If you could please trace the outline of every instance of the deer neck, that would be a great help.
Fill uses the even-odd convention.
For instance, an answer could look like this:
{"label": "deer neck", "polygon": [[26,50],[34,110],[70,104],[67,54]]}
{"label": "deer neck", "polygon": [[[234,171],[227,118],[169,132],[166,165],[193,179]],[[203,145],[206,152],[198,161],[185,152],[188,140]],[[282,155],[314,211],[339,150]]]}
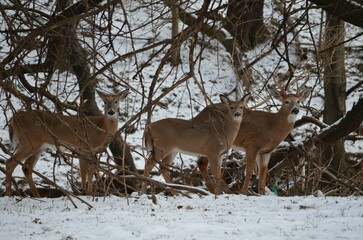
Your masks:
{"label": "deer neck", "polygon": [[118,128],[118,118],[116,117],[110,116],[106,114],[103,118],[103,129],[109,133],[113,135],[117,130]]}
{"label": "deer neck", "polygon": [[293,114],[289,109],[282,107],[277,114],[280,122],[281,126],[286,126],[286,129],[291,130],[293,127],[295,123],[297,116],[298,115]]}
{"label": "deer neck", "polygon": [[[94,124],[94,128],[97,129],[97,128],[102,129],[103,134],[114,135],[118,128],[118,119],[113,117],[107,116],[109,115],[105,115],[103,116],[92,116],[87,118]],[[98,132],[99,133],[101,131],[98,131]]]}
{"label": "deer neck", "polygon": [[226,121],[223,130],[222,134],[226,135],[225,136],[227,148],[230,148],[233,144],[238,133],[241,123],[241,121],[235,120],[235,119],[231,117],[224,120]]}

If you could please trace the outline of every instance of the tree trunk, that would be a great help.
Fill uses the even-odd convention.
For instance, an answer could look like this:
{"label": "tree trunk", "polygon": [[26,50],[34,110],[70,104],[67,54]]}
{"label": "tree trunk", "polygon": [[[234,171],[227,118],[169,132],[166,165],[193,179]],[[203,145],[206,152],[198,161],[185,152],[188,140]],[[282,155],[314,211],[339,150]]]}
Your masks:
{"label": "tree trunk", "polygon": [[[62,51],[66,50],[68,51],[62,55],[67,59],[58,59],[62,61],[66,61],[77,78],[81,96],[81,109],[85,115],[91,116],[95,116],[103,114],[98,107],[95,98],[96,79],[91,79],[91,75],[87,57],[88,57],[87,51],[82,47],[77,38],[75,29],[77,23],[73,23],[73,26],[59,27],[61,28],[54,30],[59,33],[54,35],[54,38],[50,39],[49,43],[52,43],[47,58],[53,59],[52,62],[57,62],[57,58],[56,52],[57,53],[61,50],[56,50],[57,46],[62,46]],[[110,145],[110,149],[117,165],[126,167],[131,171],[137,173],[137,171],[129,147],[122,139],[121,134],[118,134]],[[61,7],[65,8],[72,2],[68,0],[58,0],[57,7]],[[137,189],[139,183],[134,180],[126,182],[133,188]],[[60,11],[64,9],[56,9]],[[53,66],[57,67],[57,63]],[[50,51],[53,54],[49,54]]]}
{"label": "tree trunk", "polygon": [[242,49],[251,49],[256,46],[256,44],[262,40],[264,33],[265,27],[263,23],[263,12],[264,0],[229,0],[229,4],[227,12],[227,20],[226,29],[233,35],[235,39],[239,44]]}
{"label": "tree trunk", "polygon": [[[337,121],[339,119],[343,117],[346,112],[345,99],[346,101],[346,88],[345,65],[344,61],[345,59],[344,44],[340,44],[344,41],[345,33],[344,22],[339,18],[336,17],[329,13],[327,13],[326,21],[327,20],[325,32],[325,40],[324,49],[328,49],[324,53],[323,60],[324,58],[324,90],[325,94],[324,109],[324,122],[330,125]],[[323,159],[325,162],[330,161],[333,168],[339,172],[345,171],[349,166],[345,159],[344,138],[331,144],[325,144],[323,155]]]}
{"label": "tree trunk", "polygon": [[[167,1],[168,2],[168,6],[171,8],[172,18],[172,37],[174,40],[179,33],[179,11],[178,0],[171,0]],[[176,44],[174,49],[171,55],[171,63],[173,66],[177,66],[180,62],[181,61],[180,56],[180,44]]]}

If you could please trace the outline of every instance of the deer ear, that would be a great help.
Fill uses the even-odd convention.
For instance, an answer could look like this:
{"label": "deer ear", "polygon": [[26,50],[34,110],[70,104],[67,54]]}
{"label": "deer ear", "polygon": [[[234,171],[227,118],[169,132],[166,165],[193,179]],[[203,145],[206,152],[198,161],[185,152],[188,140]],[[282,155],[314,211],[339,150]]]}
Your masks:
{"label": "deer ear", "polygon": [[309,97],[312,91],[312,88],[308,87],[306,87],[299,93],[300,99],[300,100],[304,100]]}
{"label": "deer ear", "polygon": [[118,94],[120,98],[121,99],[122,99],[126,98],[130,91],[130,89],[128,88]]}
{"label": "deer ear", "polygon": [[229,99],[225,96],[221,94],[220,97],[221,102],[226,105],[230,104],[229,103]]}

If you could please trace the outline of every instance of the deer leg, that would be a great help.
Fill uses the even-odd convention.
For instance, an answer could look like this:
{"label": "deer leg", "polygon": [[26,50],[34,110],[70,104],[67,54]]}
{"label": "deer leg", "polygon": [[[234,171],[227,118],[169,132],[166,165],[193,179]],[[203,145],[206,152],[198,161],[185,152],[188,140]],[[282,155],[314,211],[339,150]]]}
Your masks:
{"label": "deer leg", "polygon": [[208,190],[213,193],[216,191],[215,188],[212,183],[209,177],[208,173],[208,169],[209,161],[207,157],[200,157],[197,162],[201,175],[203,179],[204,180]]}
{"label": "deer leg", "polygon": [[266,181],[268,169],[268,165],[270,158],[271,153],[266,153],[268,154],[260,154],[260,157],[258,161],[259,178],[258,185],[258,193],[261,195],[265,195],[265,191]]}
{"label": "deer leg", "polygon": [[[148,158],[145,163],[144,171],[143,175],[146,179],[147,178],[150,176],[151,169],[152,170],[156,164],[155,158],[157,154],[158,151],[154,151],[156,152],[151,152]],[[147,188],[148,184],[145,180],[142,184],[141,192],[145,194],[147,193]]]}
{"label": "deer leg", "polygon": [[28,149],[20,147],[13,156],[6,161],[6,190],[5,195],[7,196],[11,196],[12,194],[11,186],[12,176],[13,172],[19,163],[24,161],[27,158],[32,155],[32,151]]}
{"label": "deer leg", "polygon": [[90,156],[89,161],[91,161],[92,162],[88,163],[87,174],[88,174],[87,189],[87,195],[92,195],[93,193],[93,178],[97,168],[98,158],[97,160],[97,155],[94,155]]}
{"label": "deer leg", "polygon": [[207,157],[210,159],[210,167],[215,180],[215,184],[216,186],[214,194],[220,194],[221,192],[221,182],[223,181],[221,178],[221,157],[217,155],[215,156],[211,156]]}
{"label": "deer leg", "polygon": [[93,177],[95,173],[95,169],[96,169],[95,163],[92,162],[91,164],[88,164],[88,178],[87,185],[88,183],[87,191],[87,195],[92,195],[93,193]]}
{"label": "deer leg", "polygon": [[257,152],[255,151],[250,151],[246,150],[246,159],[247,157],[246,164],[246,174],[245,179],[242,190],[242,194],[247,195],[248,193],[248,189],[250,184],[250,180],[254,171],[256,163]]}
{"label": "deer leg", "polygon": [[26,159],[26,160],[23,166],[22,165],[22,170],[29,185],[33,197],[39,198],[41,197],[38,190],[37,190],[36,186],[32,177],[32,172],[37,161],[39,157],[40,153],[40,151],[38,151]]}
{"label": "deer leg", "polygon": [[81,188],[83,193],[85,193],[86,189],[86,183],[88,171],[88,163],[86,159],[80,158],[79,161],[80,166],[81,182]]}
{"label": "deer leg", "polygon": [[80,166],[81,182],[81,186],[82,192],[87,194],[88,195],[92,195],[93,191],[93,177],[95,173],[96,166],[95,166],[97,162],[97,155],[92,155],[92,156],[85,158],[80,158],[79,161]]}
{"label": "deer leg", "polygon": [[15,155],[14,156],[6,161],[6,190],[5,194],[6,196],[10,196],[12,195],[11,184],[12,178],[12,174],[18,164],[18,161]]}
{"label": "deer leg", "polygon": [[169,166],[171,165],[177,153],[175,152],[173,152],[167,155],[167,156],[163,158],[162,163],[160,165],[160,170],[166,182],[170,183],[171,181],[172,183],[172,178],[171,178]]}

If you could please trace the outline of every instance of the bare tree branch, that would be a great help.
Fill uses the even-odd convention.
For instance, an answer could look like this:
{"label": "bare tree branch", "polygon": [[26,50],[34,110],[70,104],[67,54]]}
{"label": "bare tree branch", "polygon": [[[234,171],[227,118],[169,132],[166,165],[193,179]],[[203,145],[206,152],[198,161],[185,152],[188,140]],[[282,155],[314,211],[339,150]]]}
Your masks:
{"label": "bare tree branch", "polygon": [[343,118],[336,123],[332,125],[324,131],[317,136],[316,139],[324,142],[328,142],[329,143],[334,142],[346,136],[357,129],[359,127],[363,120],[363,98],[361,98]]}
{"label": "bare tree branch", "polygon": [[340,18],[345,21],[350,23],[356,26],[363,28],[363,5],[362,1],[346,0],[308,0],[311,2],[315,4],[326,11],[331,13],[331,14]]}

